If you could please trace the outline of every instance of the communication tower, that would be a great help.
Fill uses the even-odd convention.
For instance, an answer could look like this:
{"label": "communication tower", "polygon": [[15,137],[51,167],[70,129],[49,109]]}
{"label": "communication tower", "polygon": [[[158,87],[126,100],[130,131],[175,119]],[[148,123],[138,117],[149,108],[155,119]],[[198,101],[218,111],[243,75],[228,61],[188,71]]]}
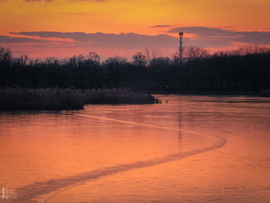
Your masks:
{"label": "communication tower", "polygon": [[183,35],[184,33],[180,31],[179,34],[179,56],[180,64],[182,64],[182,60],[183,50],[183,45],[182,47],[183,43]]}

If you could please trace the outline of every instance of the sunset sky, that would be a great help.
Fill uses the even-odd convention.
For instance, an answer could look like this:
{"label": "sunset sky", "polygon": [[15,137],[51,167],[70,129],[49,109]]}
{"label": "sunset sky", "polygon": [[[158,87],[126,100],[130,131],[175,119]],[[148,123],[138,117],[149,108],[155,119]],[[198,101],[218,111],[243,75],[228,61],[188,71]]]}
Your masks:
{"label": "sunset sky", "polygon": [[177,49],[179,45],[178,34],[180,30],[184,32],[184,46],[194,46],[206,48],[212,50],[221,50],[236,49],[240,46],[259,44],[265,46],[270,46],[270,0],[264,0],[0,0],[0,46],[11,49],[14,57],[26,54],[31,58],[45,58],[49,56],[64,57],[69,57],[80,54],[87,55],[90,51],[95,51],[104,59],[118,55],[129,58],[137,52],[142,51],[145,47],[158,49],[162,55],[170,57]]}

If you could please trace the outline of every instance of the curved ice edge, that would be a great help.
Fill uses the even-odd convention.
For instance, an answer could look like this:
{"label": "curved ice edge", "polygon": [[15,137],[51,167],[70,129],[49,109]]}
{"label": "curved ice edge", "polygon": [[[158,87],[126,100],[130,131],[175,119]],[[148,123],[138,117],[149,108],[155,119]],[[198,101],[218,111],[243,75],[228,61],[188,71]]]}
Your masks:
{"label": "curved ice edge", "polygon": [[144,161],[139,161],[129,164],[121,164],[116,166],[110,167],[106,167],[85,173],[73,176],[66,177],[33,184],[20,188],[16,189],[17,193],[17,199],[21,202],[35,202],[37,201],[32,199],[43,195],[48,194],[54,191],[59,191],[55,194],[54,194],[45,200],[45,202],[50,199],[57,194],[67,189],[81,185],[87,182],[95,180],[95,179],[131,170],[136,169],[151,167],[161,164],[178,160],[194,155],[202,153],[223,147],[227,142],[226,138],[214,137],[218,139],[213,145],[201,149],[193,150],[188,152],[184,152],[172,154],[162,157],[155,158]]}

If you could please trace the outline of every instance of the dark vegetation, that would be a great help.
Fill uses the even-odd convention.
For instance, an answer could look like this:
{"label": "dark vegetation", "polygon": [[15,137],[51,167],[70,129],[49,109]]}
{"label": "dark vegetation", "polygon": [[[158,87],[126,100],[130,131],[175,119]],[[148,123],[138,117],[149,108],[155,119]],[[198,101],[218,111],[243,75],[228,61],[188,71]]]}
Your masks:
{"label": "dark vegetation", "polygon": [[53,57],[49,57],[42,61],[38,59],[32,61],[25,54],[18,58],[13,58],[10,50],[0,47],[0,109],[81,109],[86,103],[97,104],[130,104],[134,103],[138,104],[153,103],[157,102],[153,96],[140,93],[141,91],[184,92],[193,91],[202,92],[206,91],[215,92],[221,92],[262,91],[262,96],[269,96],[270,82],[270,49],[256,46],[258,47],[243,47],[235,51],[223,52],[218,52],[212,55],[202,48],[191,47],[184,50],[182,56],[184,56],[182,61],[179,60],[179,52],[174,55],[171,59],[167,57],[162,57],[159,51],[155,49],[147,49],[143,52],[139,52],[133,56],[133,60],[130,62],[125,58],[118,56],[110,58],[101,63],[99,57],[96,53],[92,52],[86,57],[82,55],[74,56],[68,59],[60,60]]}
{"label": "dark vegetation", "polygon": [[140,91],[141,90],[156,91],[160,90],[181,91],[258,91],[266,89],[270,89],[270,53],[269,49],[261,47],[244,47],[234,51],[222,51],[211,55],[205,50],[201,48],[191,47],[184,50],[182,64],[179,61],[177,52],[172,58],[164,57],[155,49],[147,49],[134,55],[133,60],[129,62],[126,58],[118,56],[110,58],[101,63],[98,55],[92,52],[87,56],[79,55],[66,59],[62,60],[52,57],[47,58],[43,61],[38,59],[34,60],[29,59],[25,54],[18,58],[13,58],[10,49],[0,48],[0,88],[6,87],[35,88],[46,88],[51,87],[83,89],[96,89],[100,87],[113,88],[129,88]]}
{"label": "dark vegetation", "polygon": [[101,63],[99,56],[92,51],[88,56],[78,55],[67,59],[59,60],[53,57],[49,57],[42,61],[38,59],[34,60],[30,59],[25,54],[18,58],[13,58],[10,50],[0,47],[0,109],[76,109],[83,108],[83,104],[90,103],[95,104],[100,103],[121,104],[140,103],[156,103],[155,98],[150,95],[146,95],[138,92],[146,91],[155,92],[161,91],[164,92],[187,92],[192,91],[203,92],[207,91],[214,92],[248,92],[253,91],[262,92],[262,96],[269,96],[270,82],[270,49],[256,46],[254,47],[242,47],[235,51],[222,51],[211,55],[205,50],[201,48],[193,47],[186,48],[182,54],[183,60],[179,60],[179,52],[174,55],[171,59],[167,57],[162,57],[159,51],[155,49],[147,49],[143,52],[139,52],[133,56],[133,60],[130,62],[125,58],[118,56],[110,58]]}
{"label": "dark vegetation", "polygon": [[35,88],[37,89],[29,88],[18,88],[9,87],[5,88],[0,88],[0,110],[63,110],[82,109],[85,104],[150,104],[158,102],[152,95],[143,94],[141,93],[133,92],[128,89],[91,89],[85,90],[70,88]]}

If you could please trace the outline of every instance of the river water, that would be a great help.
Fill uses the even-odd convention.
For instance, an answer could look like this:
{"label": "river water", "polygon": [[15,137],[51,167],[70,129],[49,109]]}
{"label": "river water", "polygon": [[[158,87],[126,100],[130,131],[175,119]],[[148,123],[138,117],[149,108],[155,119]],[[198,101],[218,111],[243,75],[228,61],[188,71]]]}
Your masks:
{"label": "river water", "polygon": [[200,96],[156,95],[163,103],[150,105],[86,105],[84,110],[55,112],[45,111],[30,111],[0,112],[0,184],[3,202],[270,202],[270,99],[258,97]]}

